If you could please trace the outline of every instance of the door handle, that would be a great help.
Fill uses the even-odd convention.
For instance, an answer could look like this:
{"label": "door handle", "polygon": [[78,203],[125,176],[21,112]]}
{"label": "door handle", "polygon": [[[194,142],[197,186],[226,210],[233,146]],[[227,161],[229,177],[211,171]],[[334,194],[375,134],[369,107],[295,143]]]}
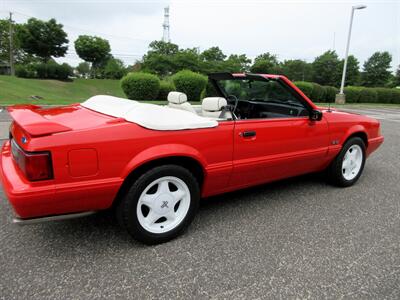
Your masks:
{"label": "door handle", "polygon": [[245,131],[241,133],[240,132],[240,136],[242,136],[244,138],[252,137],[256,136],[256,131]]}

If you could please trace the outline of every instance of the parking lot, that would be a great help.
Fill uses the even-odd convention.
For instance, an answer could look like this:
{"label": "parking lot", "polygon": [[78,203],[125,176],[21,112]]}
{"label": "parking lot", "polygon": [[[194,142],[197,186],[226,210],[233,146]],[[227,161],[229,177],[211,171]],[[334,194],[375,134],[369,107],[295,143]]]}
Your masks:
{"label": "parking lot", "polygon": [[[132,240],[128,234],[119,228],[111,213],[102,213],[80,219],[18,227],[11,223],[11,209],[1,190],[0,198],[0,299],[93,299],[97,298],[140,299],[156,298],[167,299],[207,299],[304,298],[400,299],[400,111],[393,109],[363,109],[358,111],[380,119],[385,140],[381,148],[368,159],[363,175],[355,186],[343,189],[329,186],[320,175],[308,175],[203,200],[197,218],[184,235],[168,243],[156,246],[144,246]],[[7,138],[8,118],[3,111],[0,115],[0,137]]]}

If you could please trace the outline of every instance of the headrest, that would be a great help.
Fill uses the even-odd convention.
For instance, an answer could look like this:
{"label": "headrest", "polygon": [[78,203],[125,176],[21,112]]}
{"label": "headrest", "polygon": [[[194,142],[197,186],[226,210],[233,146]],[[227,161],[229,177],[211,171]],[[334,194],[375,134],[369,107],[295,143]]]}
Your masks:
{"label": "headrest", "polygon": [[185,102],[187,102],[187,98],[186,94],[180,92],[172,91],[174,92],[169,92],[168,97],[168,102],[170,102],[176,104],[181,104]]}
{"label": "headrest", "polygon": [[223,107],[227,105],[227,102],[225,98],[219,97],[206,97],[208,98],[204,98],[202,102],[202,110],[209,111],[221,111]]}

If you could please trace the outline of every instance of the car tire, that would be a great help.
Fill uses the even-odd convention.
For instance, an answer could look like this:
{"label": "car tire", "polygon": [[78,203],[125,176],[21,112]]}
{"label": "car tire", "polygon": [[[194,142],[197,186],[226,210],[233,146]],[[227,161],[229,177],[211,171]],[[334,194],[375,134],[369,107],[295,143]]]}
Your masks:
{"label": "car tire", "polygon": [[200,197],[200,191],[198,182],[191,172],[183,167],[175,165],[164,165],[152,169],[144,173],[134,182],[125,196],[118,205],[116,214],[119,223],[124,226],[135,239],[146,244],[157,244],[169,241],[182,233],[190,224],[193,220],[198,209]]}
{"label": "car tire", "polygon": [[357,137],[353,137],[346,141],[340,152],[336,157],[331,164],[328,169],[328,177],[331,183],[337,186],[344,187],[348,187],[352,185],[357,182],[363,171],[365,163],[366,158],[365,143],[361,138]]}

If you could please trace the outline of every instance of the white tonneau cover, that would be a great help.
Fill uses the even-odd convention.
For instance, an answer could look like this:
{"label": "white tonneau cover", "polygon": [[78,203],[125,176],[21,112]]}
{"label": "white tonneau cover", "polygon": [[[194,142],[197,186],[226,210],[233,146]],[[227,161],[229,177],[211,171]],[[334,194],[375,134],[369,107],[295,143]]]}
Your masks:
{"label": "white tonneau cover", "polygon": [[127,121],[132,122],[149,129],[158,130],[178,130],[202,128],[209,128],[218,126],[218,122],[204,117],[199,116],[191,112],[171,108],[152,104],[142,103],[136,101],[105,95],[98,95],[90,98],[81,104],[81,106],[100,113],[124,119]]}

